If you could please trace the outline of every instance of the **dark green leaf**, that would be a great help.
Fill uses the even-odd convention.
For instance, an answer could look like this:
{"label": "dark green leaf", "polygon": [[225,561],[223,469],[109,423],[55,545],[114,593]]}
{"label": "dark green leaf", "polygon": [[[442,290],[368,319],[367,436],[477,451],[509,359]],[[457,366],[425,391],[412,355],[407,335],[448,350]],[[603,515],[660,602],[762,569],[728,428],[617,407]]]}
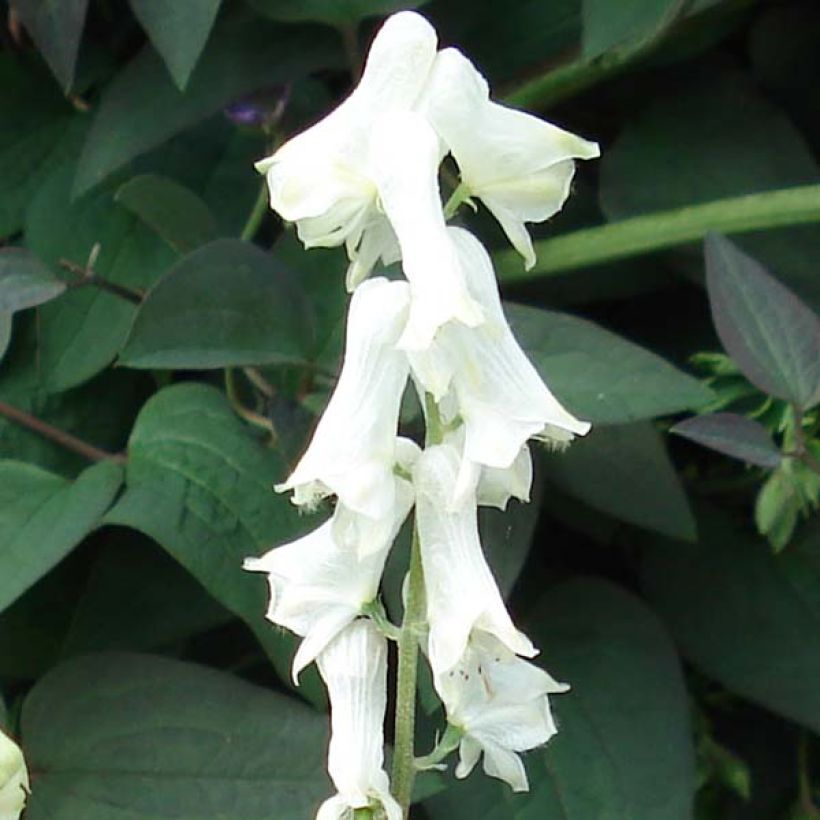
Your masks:
{"label": "dark green leaf", "polygon": [[235,16],[219,22],[183,94],[174,86],[159,58],[152,49],[144,50],[107,86],[80,159],[74,186],[75,193],[82,193],[131,160],[220,109],[236,98],[264,87],[291,80],[316,68],[335,63],[339,60],[339,50],[332,38],[310,29],[305,30],[266,23],[257,17]]}
{"label": "dark green leaf", "polygon": [[799,521],[803,504],[800,491],[800,477],[794,473],[792,461],[784,461],[781,467],[770,475],[758,493],[755,504],[755,521],[759,533],[766,536],[776,552],[783,550],[790,542]]}
{"label": "dark green leaf", "polygon": [[731,690],[815,731],[820,730],[820,650],[820,525],[815,518],[791,547],[775,556],[764,539],[755,537],[748,526],[736,526],[723,514],[705,511],[699,519],[700,541],[695,547],[674,543],[652,544],[645,552],[642,571],[644,590],[666,621],[686,656],[704,671]]}
{"label": "dark green leaf", "polygon": [[66,92],[72,86],[79,47],[88,7],[88,0],[14,0],[14,8],[54,74]]}
{"label": "dark green leaf", "polygon": [[199,196],[183,185],[172,179],[151,174],[146,174],[130,180],[117,191],[114,200],[138,217],[169,244],[177,252],[186,253],[215,238],[217,234],[216,222],[208,207]]}
{"label": "dark green leaf", "polygon": [[659,29],[672,10],[679,4],[676,0],[622,0],[614,5],[606,0],[583,0],[583,53],[585,58],[593,58],[616,46],[640,42],[646,39]]}
{"label": "dark green leaf", "polygon": [[146,368],[211,368],[228,366],[300,361],[309,356],[312,337],[308,311],[303,299],[286,272],[270,255],[254,245],[234,239],[221,239],[199,249],[185,258],[161,280],[149,294],[139,311],[121,356],[121,362],[128,366]]}
{"label": "dark green leaf", "polygon": [[705,241],[707,284],[713,319],[724,348],[747,378],[763,391],[796,404],[802,409],[808,409],[820,400],[820,318],[790,291],[771,276],[760,264],[737,248],[731,241],[717,234],[710,234]]}
{"label": "dark green leaf", "polygon": [[22,718],[23,747],[30,767],[38,774],[26,813],[28,820],[167,820],[220,820],[224,818],[300,820],[311,816],[321,797],[332,792],[323,772],[326,737],[326,718],[298,702],[215,670],[147,655],[104,653],[73,660],[61,666],[42,679],[24,702]]}
{"label": "dark green leaf", "polygon": [[65,284],[54,276],[48,268],[35,256],[25,249],[9,248],[0,250],[0,312],[9,313],[42,304],[61,294],[65,289]]}
{"label": "dark green leaf", "polygon": [[[764,99],[745,75],[708,64],[686,74],[686,79],[665,83],[663,93],[629,121],[616,142],[602,153],[600,201],[607,217],[613,220],[727,197],[820,182],[817,163],[801,135],[781,112]],[[737,243],[771,269],[814,306],[820,306],[820,279],[817,275],[815,259],[820,258],[820,233],[812,225],[743,235]]]}
{"label": "dark green leaf", "polygon": [[262,14],[275,20],[288,21],[317,21],[336,26],[354,25],[366,17],[387,15],[400,10],[422,6],[430,0],[249,0],[250,5]]}
{"label": "dark green leaf", "polygon": [[272,484],[283,479],[289,468],[275,451],[261,444],[237,418],[222,393],[205,385],[189,383],[168,387],[156,394],[145,406],[138,419],[130,441],[125,493],[106,517],[106,522],[133,527],[155,539],[228,609],[249,624],[272,657],[284,679],[288,681],[291,643],[265,619],[267,588],[263,578],[241,570],[243,560],[294,538],[311,525],[286,498],[274,494]]}
{"label": "dark green leaf", "polygon": [[566,452],[546,455],[547,478],[561,489],[592,507],[627,522],[674,537],[692,541],[696,536],[695,523],[683,488],[666,451],[660,434],[648,423],[595,428],[587,437],[574,441]]}
{"label": "dark green leaf", "polygon": [[[85,265],[95,244],[101,245],[94,269],[99,276],[116,284],[139,289],[149,286],[169,267],[174,255],[162,240],[123,207],[116,205],[111,190],[100,190],[72,202],[69,194],[73,166],[65,165],[39,191],[28,212],[26,239],[30,248],[55,270],[63,258],[81,266]],[[72,290],[41,310],[39,363],[44,388],[53,391],[65,390],[88,379],[100,371],[112,360],[123,344],[135,311],[131,302],[95,287],[87,286]]]}
{"label": "dark green leaf", "polygon": [[697,380],[675,368],[655,354],[588,321],[567,315],[508,303],[505,308],[511,325],[519,341],[553,392],[575,415],[599,424],[618,424],[701,407],[711,399],[711,392]]}
{"label": "dark green leaf", "polygon": [[10,343],[12,327],[12,314],[7,312],[0,312],[0,361],[4,357]]}
{"label": "dark green leaf", "polygon": [[515,795],[508,787],[477,773],[465,784],[456,784],[426,803],[432,820],[630,820],[689,820],[692,816],[694,765],[688,702],[680,666],[674,648],[656,618],[640,601],[606,581],[582,578],[550,590],[530,618],[528,630],[543,651],[543,665],[559,680],[570,683],[570,692],[550,698],[560,730],[544,750],[525,755],[531,783],[531,793]]}
{"label": "dark green leaf", "polygon": [[132,10],[146,31],[153,45],[162,57],[177,86],[183,91],[210,34],[222,0],[199,0],[193,3],[181,3],[177,0],[130,0]]}
{"label": "dark green leaf", "polygon": [[677,424],[670,431],[717,451],[755,465],[774,469],[780,464],[782,457],[769,432],[760,423],[746,417],[732,413],[717,413],[708,415],[693,417]]}
{"label": "dark green leaf", "polygon": [[0,585],[0,612],[4,609],[58,562],[92,530],[98,525],[100,518],[109,507],[122,482],[122,469],[113,463],[100,463],[88,469],[74,482],[69,482],[58,476],[28,464],[0,459]]}

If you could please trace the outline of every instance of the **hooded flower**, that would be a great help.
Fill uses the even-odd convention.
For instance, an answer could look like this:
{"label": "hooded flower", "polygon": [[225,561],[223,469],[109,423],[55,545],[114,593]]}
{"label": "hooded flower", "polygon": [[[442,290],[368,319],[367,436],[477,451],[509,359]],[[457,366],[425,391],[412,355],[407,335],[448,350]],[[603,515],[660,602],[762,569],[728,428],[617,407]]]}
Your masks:
{"label": "hooded flower", "polygon": [[589,431],[591,425],[572,416],[555,398],[516,341],[504,314],[491,261],[486,251],[476,238],[462,228],[447,228],[448,235],[462,262],[462,269],[468,272],[468,283],[474,299],[481,305],[486,319],[479,328],[467,328],[453,322],[441,329],[429,350],[409,355],[415,380],[438,401],[445,400],[443,407],[463,421],[465,430],[464,454],[468,461],[494,468],[506,469],[519,457],[524,443],[531,437],[564,443]]}
{"label": "hooded flower", "polygon": [[[394,485],[395,507],[384,520],[375,520],[350,512],[341,503],[337,505],[334,516],[318,528],[295,541],[275,548],[259,558],[246,559],[244,569],[268,574],[270,601],[267,619],[303,637],[293,663],[293,680],[341,631],[360,615],[364,606],[376,598],[386,558],[393,542],[413,503],[412,484],[392,474],[388,480]],[[411,441],[402,440],[397,448],[406,456],[401,469],[410,470],[418,449]]]}
{"label": "hooded flower", "polygon": [[407,110],[416,104],[425,86],[436,53],[437,39],[435,31],[424,18],[413,12],[401,12],[388,18],[372,43],[360,83],[345,101],[321,121],[289,140],[271,156],[259,162],[256,168],[267,177],[271,207],[287,221],[296,222],[298,234],[306,247],[346,245],[351,262],[347,282],[351,289],[367,275],[380,255],[390,262],[398,259],[395,238],[377,208],[377,193],[370,162],[371,137],[375,120],[390,111]]}
{"label": "hooded flower", "polygon": [[491,102],[487,82],[467,58],[456,49],[448,48],[438,53],[430,77],[430,83],[421,107],[457,162],[468,195],[480,198],[498,220],[514,247],[524,258],[527,270],[535,264],[535,254],[525,222],[543,222],[559,210],[568,196],[574,171],[574,159],[588,159],[600,156],[598,146],[531,115]]}
{"label": "hooded flower", "polygon": [[6,735],[0,732],[0,820],[18,820],[26,803],[26,797],[29,792],[29,778],[24,758],[21,749]]}
{"label": "hooded flower", "polygon": [[396,434],[401,400],[408,376],[407,356],[394,347],[405,326],[410,298],[408,284],[378,277],[363,283],[353,295],[349,309],[344,363],[336,388],[316,428],[309,447],[286,482],[276,486],[277,491],[294,490],[294,504],[310,506],[324,496],[335,494],[348,510],[383,521],[394,506],[393,468],[396,461]]}
{"label": "hooded flower", "polygon": [[482,551],[479,538],[475,485],[463,494],[457,504],[448,506],[447,501],[452,495],[460,467],[461,453],[450,442],[428,448],[419,457],[413,472],[416,495],[416,519],[424,574],[429,628],[429,659],[435,675],[453,667],[464,653],[472,630],[481,630],[493,634],[514,653],[531,657],[538,653],[529,639],[514,626]]}
{"label": "hooded flower", "polygon": [[350,820],[355,809],[381,807],[389,820],[401,820],[401,809],[389,791],[389,780],[383,766],[383,727],[386,705],[387,648],[385,639],[369,620],[357,620],[346,628],[318,657],[319,670],[327,686],[331,705],[331,738],[328,756],[328,770],[338,793],[324,802],[317,813],[317,820]]}
{"label": "hooded flower", "polygon": [[456,776],[463,779],[471,772],[483,751],[485,773],[504,780],[516,791],[527,791],[529,787],[525,769],[517,753],[545,744],[557,731],[550,709],[548,695],[566,692],[570,687],[558,682],[540,668],[517,657],[492,635],[478,631],[473,633],[463,655],[455,666],[436,677],[435,684],[447,710],[448,722],[461,730],[460,761],[456,769]]}

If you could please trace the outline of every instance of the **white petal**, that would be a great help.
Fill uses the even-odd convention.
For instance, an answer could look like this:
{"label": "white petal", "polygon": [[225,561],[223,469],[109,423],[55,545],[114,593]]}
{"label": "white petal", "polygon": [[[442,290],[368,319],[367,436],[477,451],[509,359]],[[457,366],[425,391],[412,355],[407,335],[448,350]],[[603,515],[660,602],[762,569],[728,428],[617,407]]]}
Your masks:
{"label": "white petal", "polygon": [[483,468],[477,490],[478,505],[493,506],[504,511],[510,498],[514,497],[524,502],[529,502],[533,476],[533,470],[531,454],[528,446],[524,444],[510,467],[504,469],[488,467]]}
{"label": "white petal", "polygon": [[353,292],[357,286],[369,276],[373,268],[380,259],[384,265],[388,265],[399,260],[401,256],[399,245],[389,221],[381,214],[377,214],[364,228],[360,242],[349,247],[349,254],[351,261],[346,273],[346,287],[349,292]]}
{"label": "white petal", "polygon": [[495,635],[514,652],[530,656],[537,654],[529,639],[515,628],[506,609],[494,579],[484,557],[479,539],[475,495],[468,497],[460,508],[450,513],[442,502],[452,494],[458,475],[460,454],[452,445],[445,444],[432,447],[423,452],[414,470],[417,521],[425,581],[428,620],[430,625],[429,656],[434,673],[438,674],[452,667],[464,653],[471,630],[482,629]]}
{"label": "white petal", "polygon": [[460,779],[466,778],[472,771],[479,759],[482,751],[481,746],[471,737],[465,736],[462,740],[459,746],[459,762],[455,770],[455,776]]}
{"label": "white petal", "polygon": [[328,756],[328,771],[341,798],[352,808],[368,806],[374,796],[386,805],[389,794],[388,778],[383,768],[383,725],[386,703],[387,646],[384,638],[369,620],[357,620],[341,633],[318,658],[319,670],[327,686],[331,705],[331,738]]}
{"label": "white petal", "polygon": [[349,311],[344,364],[337,385],[306,452],[287,481],[276,487],[278,491],[295,489],[294,503],[308,505],[325,495],[333,493],[350,509],[376,519],[385,519],[394,504],[393,466],[395,461],[395,440],[401,400],[408,374],[407,357],[395,348],[395,344],[405,325],[409,301],[408,284],[376,278],[363,283],[353,295]]}
{"label": "white petal", "polygon": [[21,750],[18,745],[0,731],[0,820],[18,820],[26,802],[26,797],[29,790],[29,779],[26,764]]}
{"label": "white petal", "polygon": [[528,268],[535,262],[531,244],[523,222],[542,222],[559,210],[567,197],[574,170],[573,158],[588,159],[600,156],[597,145],[526,113],[514,110],[490,101],[487,83],[467,58],[455,49],[446,49],[438,53],[422,104],[434,127],[452,152],[460,169],[462,181],[473,196],[480,197],[498,219],[516,249],[524,255]]}
{"label": "white petal", "polygon": [[398,345],[407,350],[425,349],[429,346],[438,328],[448,321],[455,320],[471,327],[483,322],[482,310],[469,294],[460,261],[447,235],[438,186],[438,171],[441,155],[438,139],[430,126],[421,116],[411,113],[396,113],[380,120],[374,134],[373,154],[374,172],[383,209],[395,232],[401,249],[403,270],[412,287],[412,302],[407,327]]}
{"label": "white petal", "polygon": [[484,771],[489,775],[506,781],[515,792],[525,792],[529,790],[527,775],[522,762],[518,755],[500,746],[493,744],[486,744],[484,748]]}

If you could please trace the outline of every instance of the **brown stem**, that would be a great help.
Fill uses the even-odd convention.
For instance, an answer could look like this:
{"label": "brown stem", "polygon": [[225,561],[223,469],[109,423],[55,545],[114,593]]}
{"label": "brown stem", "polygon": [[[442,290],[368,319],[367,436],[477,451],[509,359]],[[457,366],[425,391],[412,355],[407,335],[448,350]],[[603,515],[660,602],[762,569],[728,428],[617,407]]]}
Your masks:
{"label": "brown stem", "polygon": [[97,275],[91,267],[84,267],[66,259],[59,259],[60,266],[77,277],[76,281],[70,284],[75,287],[91,285],[117,296],[136,305],[140,305],[144,299],[144,295],[139,291],[114,283]]}
{"label": "brown stem", "polygon": [[126,463],[126,456],[122,453],[112,453],[96,447],[70,434],[51,425],[20,409],[0,401],[0,414],[13,421],[94,462],[105,461],[111,461],[122,464]]}

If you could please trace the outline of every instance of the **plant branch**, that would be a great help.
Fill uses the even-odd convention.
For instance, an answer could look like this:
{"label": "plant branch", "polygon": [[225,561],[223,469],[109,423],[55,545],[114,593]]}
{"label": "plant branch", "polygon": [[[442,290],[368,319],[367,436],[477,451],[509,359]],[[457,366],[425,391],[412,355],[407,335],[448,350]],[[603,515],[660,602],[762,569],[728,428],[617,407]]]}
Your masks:
{"label": "plant branch", "polygon": [[0,400],[0,414],[22,426],[80,455],[93,462],[110,461],[122,464],[126,462],[126,456],[122,453],[112,453],[90,444],[22,410]]}
{"label": "plant branch", "polygon": [[820,222],[820,185],[807,185],[712,201],[706,203],[649,214],[576,231],[533,243],[539,259],[531,270],[525,271],[518,254],[512,250],[500,251],[493,256],[500,280],[509,282],[530,279],[667,249],[681,244],[701,240],[710,230],[731,234],[802,224]]}
{"label": "plant branch", "polygon": [[249,424],[264,430],[269,434],[271,444],[275,443],[279,437],[275,426],[269,418],[246,407],[241,399],[236,385],[234,369],[229,367],[225,371],[225,388],[227,397],[234,411]]}
{"label": "plant branch", "polygon": [[252,241],[256,234],[266,214],[268,207],[268,193],[266,181],[264,177],[251,211],[245,224],[240,234],[240,239],[244,241]]}
{"label": "plant branch", "polygon": [[93,261],[96,257],[96,253],[92,250],[92,255],[86,267],[66,259],[60,259],[59,264],[62,268],[73,274],[77,279],[69,285],[76,287],[91,285],[107,292],[138,306],[143,302],[144,296],[142,292],[117,284],[99,276],[93,269]]}

